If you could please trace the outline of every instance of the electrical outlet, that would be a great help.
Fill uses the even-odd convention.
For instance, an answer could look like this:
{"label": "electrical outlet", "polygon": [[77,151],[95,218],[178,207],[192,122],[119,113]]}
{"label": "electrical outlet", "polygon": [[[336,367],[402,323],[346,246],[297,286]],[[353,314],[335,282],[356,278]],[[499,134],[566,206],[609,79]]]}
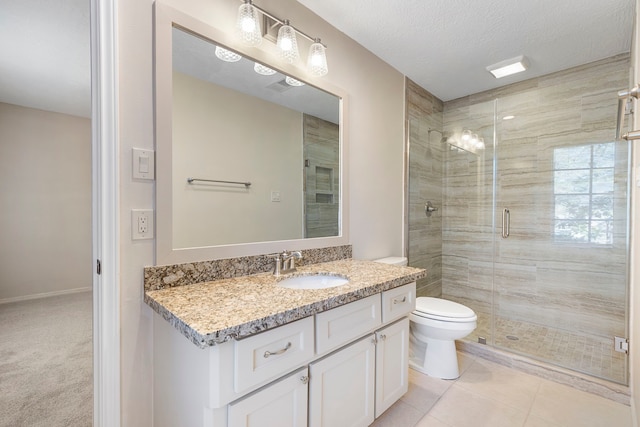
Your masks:
{"label": "electrical outlet", "polygon": [[271,202],[280,202],[281,200],[281,195],[280,191],[272,190],[271,193]]}
{"label": "electrical outlet", "polygon": [[139,209],[132,209],[132,240],[152,239],[154,236],[153,229],[153,210]]}

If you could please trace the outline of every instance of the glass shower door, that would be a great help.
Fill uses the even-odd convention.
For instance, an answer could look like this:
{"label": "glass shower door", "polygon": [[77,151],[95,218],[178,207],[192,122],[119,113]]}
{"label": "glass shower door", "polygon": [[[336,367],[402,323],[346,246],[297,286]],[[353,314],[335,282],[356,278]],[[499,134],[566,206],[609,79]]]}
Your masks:
{"label": "glass shower door", "polygon": [[[577,118],[574,105],[545,104],[547,100],[542,96],[535,100],[525,99],[523,94],[499,98],[496,104],[496,229],[493,310],[493,344],[497,347],[623,384],[627,382],[627,355],[614,351],[614,337],[627,337],[628,206],[629,143],[613,141],[613,129],[596,125],[597,115],[591,111],[593,123],[588,127]],[[595,104],[582,106],[583,110],[595,108]],[[553,120],[542,125],[546,117]],[[602,111],[604,122],[608,112]]]}
{"label": "glass shower door", "polygon": [[448,103],[445,110],[443,127],[445,138],[444,144],[442,235],[442,296],[470,307],[478,315],[478,326],[466,339],[470,341],[491,342],[493,334],[493,297],[495,207],[494,156],[494,120],[495,102],[491,100],[470,105],[462,100]]}

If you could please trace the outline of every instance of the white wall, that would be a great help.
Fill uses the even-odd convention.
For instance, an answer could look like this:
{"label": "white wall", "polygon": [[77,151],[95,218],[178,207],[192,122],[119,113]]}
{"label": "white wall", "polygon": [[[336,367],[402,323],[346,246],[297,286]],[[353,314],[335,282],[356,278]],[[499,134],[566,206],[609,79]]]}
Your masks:
{"label": "white wall", "polygon": [[[278,16],[285,17],[306,32],[319,35],[328,46],[329,73],[324,79],[329,83],[342,89],[348,94],[346,131],[349,144],[350,215],[348,219],[354,257],[368,259],[402,253],[403,186],[404,82],[402,75],[293,0],[270,0],[260,4]],[[154,241],[131,241],[130,209],[154,207],[154,184],[146,182],[134,182],[131,177],[131,151],[133,147],[153,149],[152,0],[122,0],[118,2],[119,76],[120,203],[121,275],[120,283],[121,305],[121,374],[122,426],[152,426],[151,310],[142,302],[143,267],[154,263]],[[171,0],[171,6],[218,26],[225,31],[233,31],[238,3],[232,0]],[[238,50],[251,54],[251,50],[238,46]]]}
{"label": "white wall", "polygon": [[[172,146],[173,248],[186,248],[302,238],[304,229],[303,218],[303,156],[301,143],[303,136],[303,116],[300,112],[180,73],[173,73],[173,142]],[[186,177],[233,181],[251,182],[251,186],[203,183],[187,184]],[[271,191],[280,192],[280,202],[271,202]]]}
{"label": "white wall", "polygon": [[91,242],[91,124],[89,119],[8,104],[0,103],[0,302],[4,302],[62,293],[79,289],[90,290],[92,281]]}

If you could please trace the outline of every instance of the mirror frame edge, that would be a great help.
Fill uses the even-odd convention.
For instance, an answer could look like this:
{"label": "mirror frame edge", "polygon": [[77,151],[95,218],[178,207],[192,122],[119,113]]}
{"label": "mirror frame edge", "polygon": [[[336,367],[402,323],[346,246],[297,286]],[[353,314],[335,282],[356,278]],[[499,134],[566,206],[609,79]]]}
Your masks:
{"label": "mirror frame edge", "polygon": [[[215,28],[160,1],[156,1],[154,7],[154,78],[155,100],[154,122],[156,162],[155,199],[156,205],[155,220],[155,265],[163,265],[266,254],[287,250],[301,250],[345,245],[349,244],[349,220],[348,173],[346,168],[348,164],[347,123],[348,99],[344,91],[318,78],[305,78],[300,80],[311,81],[313,86],[340,97],[340,126],[339,130],[340,146],[340,165],[339,228],[341,232],[338,236],[249,243],[178,249],[173,249],[172,160],[172,30],[174,25],[202,35],[223,45],[230,46],[246,57],[268,64],[272,58],[270,54],[262,50],[253,49],[249,55],[242,46],[236,45],[230,36]],[[282,64],[276,69],[296,78],[300,71],[296,65]],[[158,154],[159,149],[164,156]],[[161,192],[162,188],[169,189]]]}

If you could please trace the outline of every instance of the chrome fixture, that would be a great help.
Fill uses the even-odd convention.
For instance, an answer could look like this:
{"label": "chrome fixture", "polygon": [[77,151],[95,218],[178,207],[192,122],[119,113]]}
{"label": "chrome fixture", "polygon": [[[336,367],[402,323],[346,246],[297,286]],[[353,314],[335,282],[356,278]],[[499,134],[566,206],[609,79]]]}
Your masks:
{"label": "chrome fixture", "polygon": [[247,188],[251,186],[251,182],[228,181],[222,180],[218,180],[204,179],[188,177],[187,180],[188,184],[192,184],[196,181],[207,182],[215,183],[234,184],[244,185]]}
{"label": "chrome fixture", "polygon": [[322,76],[326,75],[328,71],[326,55],[325,51],[326,47],[319,38],[313,38],[291,25],[288,19],[280,19],[264,9],[253,4],[252,0],[243,0],[243,4],[239,7],[236,25],[240,40],[245,44],[251,46],[257,46],[262,42],[263,34],[260,25],[259,13],[267,17],[276,22],[276,25],[280,25],[278,32],[276,43],[284,60],[289,63],[294,63],[299,59],[300,55],[298,49],[297,34],[309,40],[311,44],[307,61],[307,66],[310,73],[315,76]]}
{"label": "chrome fixture", "polygon": [[510,233],[510,210],[506,208],[503,209],[502,222],[502,238],[506,239],[507,238],[509,237]]}
{"label": "chrome fixture", "polygon": [[636,84],[634,87],[627,91],[618,91],[618,103],[615,140],[625,139],[626,140],[631,140],[640,139],[640,131],[632,131],[621,135],[625,115],[632,113],[632,98],[638,99],[640,96],[640,85]]}
{"label": "chrome fixture", "polygon": [[425,213],[427,217],[431,217],[431,216],[433,212],[438,211],[438,208],[433,205],[431,201],[427,201],[425,205]]}
{"label": "chrome fixture", "polygon": [[274,268],[273,273],[276,277],[282,274],[291,273],[296,271],[295,263],[295,259],[302,259],[302,255],[300,251],[295,251],[291,252],[283,251],[282,253],[274,254]]}

